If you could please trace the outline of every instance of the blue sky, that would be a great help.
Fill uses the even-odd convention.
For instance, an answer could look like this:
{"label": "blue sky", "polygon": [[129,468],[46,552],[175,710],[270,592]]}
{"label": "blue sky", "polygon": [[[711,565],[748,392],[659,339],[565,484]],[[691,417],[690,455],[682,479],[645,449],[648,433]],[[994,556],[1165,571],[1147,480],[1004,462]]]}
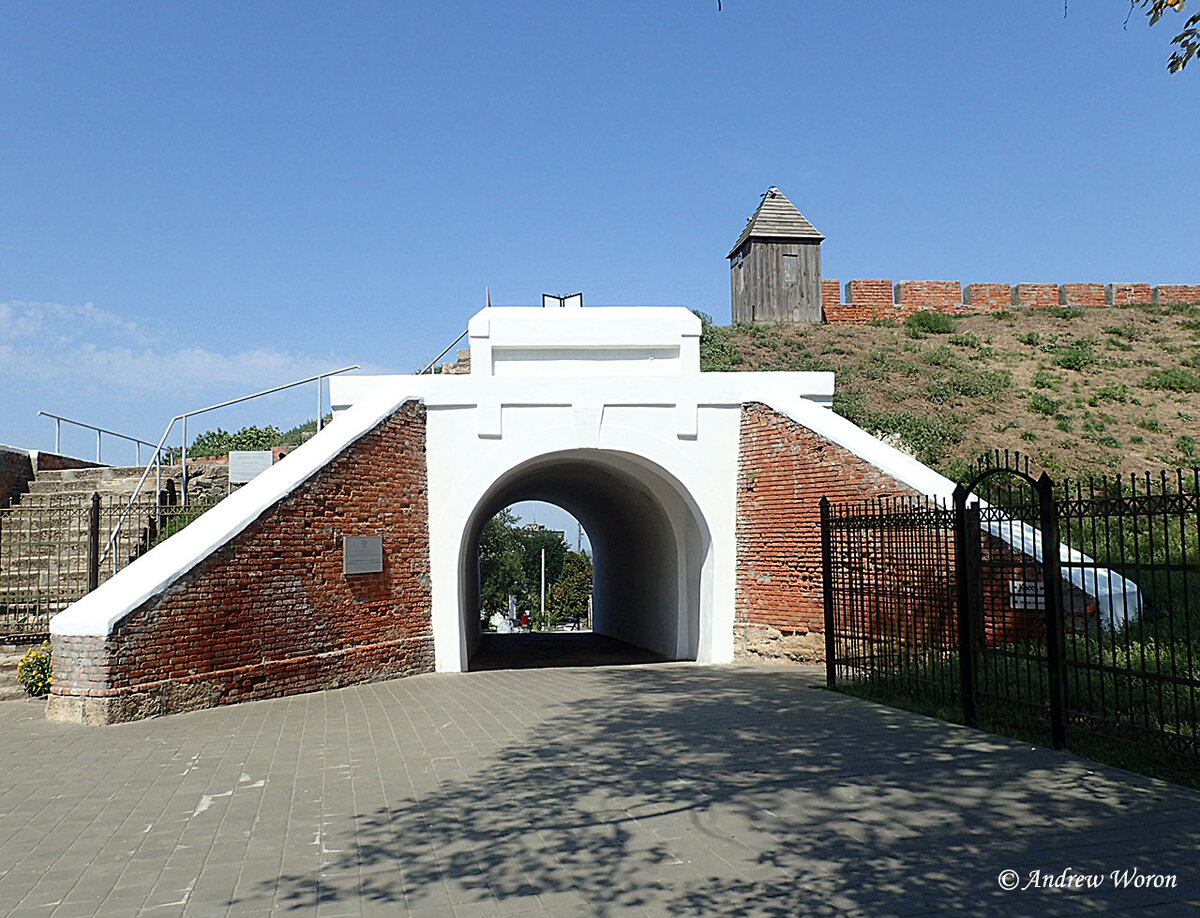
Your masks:
{"label": "blue sky", "polygon": [[[777,184],[825,235],[824,276],[977,281],[1200,281],[1195,152],[1200,146],[1200,62],[1174,77],[1165,71],[1174,17],[1151,29],[1120,0],[1057,2],[883,4],[728,0],[629,2],[443,2],[435,3],[0,4],[0,421],[0,443],[52,448],[53,427],[34,413],[41,408],[155,440],[172,414],[340,365],[358,363],[372,371],[412,372],[459,334],[490,286],[495,304],[535,304],[542,292],[583,292],[590,304],[683,304],[729,320],[727,251],[767,186]],[[196,426],[291,425],[313,417],[315,393],[309,388]],[[64,437],[64,450],[88,456],[94,439]]]}

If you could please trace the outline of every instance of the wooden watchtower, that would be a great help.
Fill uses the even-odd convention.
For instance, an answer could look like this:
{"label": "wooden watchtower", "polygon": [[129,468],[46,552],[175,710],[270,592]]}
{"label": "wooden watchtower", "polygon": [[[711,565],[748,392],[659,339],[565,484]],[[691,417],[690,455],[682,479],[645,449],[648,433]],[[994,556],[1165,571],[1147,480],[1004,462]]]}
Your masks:
{"label": "wooden watchtower", "polygon": [[822,322],[820,245],[824,238],[776,186],[771,186],[768,190],[727,257],[731,265],[732,320],[738,322],[816,324]]}

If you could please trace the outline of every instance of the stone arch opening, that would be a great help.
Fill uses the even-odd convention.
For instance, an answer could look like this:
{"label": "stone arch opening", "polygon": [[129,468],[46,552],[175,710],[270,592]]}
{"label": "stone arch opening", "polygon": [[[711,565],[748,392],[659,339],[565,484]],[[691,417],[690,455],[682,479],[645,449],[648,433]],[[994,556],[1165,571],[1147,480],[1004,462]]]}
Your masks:
{"label": "stone arch opening", "polygon": [[468,661],[481,641],[478,548],[482,528],[500,509],[521,501],[542,501],[560,506],[581,523],[589,535],[593,556],[593,632],[674,660],[694,660],[698,656],[702,617],[712,611],[705,606],[706,571],[711,570],[711,537],[702,516],[684,487],[663,468],[633,454],[593,449],[557,452],[532,459],[503,474],[478,502],[466,525],[460,545],[460,621]]}

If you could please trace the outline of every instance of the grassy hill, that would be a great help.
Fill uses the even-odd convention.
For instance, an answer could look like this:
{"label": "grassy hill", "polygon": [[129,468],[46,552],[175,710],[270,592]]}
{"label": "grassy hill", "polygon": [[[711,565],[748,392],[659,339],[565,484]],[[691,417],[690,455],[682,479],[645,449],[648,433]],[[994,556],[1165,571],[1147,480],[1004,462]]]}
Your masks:
{"label": "grassy hill", "polygon": [[1077,478],[1102,473],[1131,473],[1200,465],[1200,306],[1144,304],[1128,307],[1039,309],[954,317],[919,312],[902,325],[884,320],[868,326],[715,326],[705,321],[701,365],[708,370],[820,370],[836,372],[835,411],[955,479],[982,452],[997,449],[1020,450],[1053,476]]}

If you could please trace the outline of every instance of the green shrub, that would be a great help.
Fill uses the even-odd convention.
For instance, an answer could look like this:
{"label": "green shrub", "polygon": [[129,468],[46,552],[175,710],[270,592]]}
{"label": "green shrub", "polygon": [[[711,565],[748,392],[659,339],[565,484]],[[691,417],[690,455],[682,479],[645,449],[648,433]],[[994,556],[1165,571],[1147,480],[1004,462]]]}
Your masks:
{"label": "green shrub", "polygon": [[1034,412],[1049,417],[1054,416],[1059,408],[1059,401],[1041,393],[1037,392],[1032,394],[1029,400],[1029,408]]}
{"label": "green shrub", "polygon": [[1187,459],[1191,460],[1196,457],[1196,452],[1197,442],[1195,438],[1189,435],[1183,435],[1178,438],[1176,442],[1176,447]]}
{"label": "green shrub", "polygon": [[48,695],[52,683],[51,646],[48,640],[38,647],[30,649],[20,660],[17,667],[17,677],[27,693],[35,698]]}
{"label": "green shrub", "polygon": [[1166,369],[1152,371],[1143,379],[1142,384],[1145,388],[1160,389],[1182,392],[1200,392],[1200,374],[1182,367],[1171,367]]}
{"label": "green shrub", "polygon": [[1046,389],[1050,389],[1056,391],[1060,390],[1060,381],[1055,375],[1045,368],[1039,368],[1033,378],[1032,383],[1035,388]]}
{"label": "green shrub", "polygon": [[1077,307],[1066,307],[1059,306],[1055,307],[1049,307],[1044,310],[1044,314],[1052,318],[1067,319],[1072,319],[1084,316],[1087,312],[1085,309]]}
{"label": "green shrub", "polygon": [[904,326],[912,337],[921,337],[927,334],[952,334],[956,328],[956,323],[953,317],[945,314],[925,311],[919,311],[908,316],[904,322]]}
{"label": "green shrub", "polygon": [[968,369],[959,369],[954,371],[946,378],[932,382],[926,389],[926,394],[929,399],[936,402],[948,402],[960,397],[997,399],[1011,387],[1011,373],[1005,369],[992,371]]}
{"label": "green shrub", "polygon": [[923,354],[921,358],[924,362],[933,366],[944,367],[953,367],[958,365],[959,361],[956,353],[946,345],[942,345]]}
{"label": "green shrub", "polygon": [[1124,403],[1128,401],[1128,389],[1124,384],[1119,382],[1109,384],[1102,387],[1095,393],[1094,399],[1098,401],[1110,401]]}
{"label": "green shrub", "polygon": [[1052,348],[1053,362],[1057,365],[1066,369],[1081,371],[1098,363],[1098,358],[1091,342],[1079,340],[1067,345],[1057,345]]}
{"label": "green shrub", "polygon": [[956,346],[974,348],[979,348],[981,344],[980,338],[976,335],[972,333],[954,334],[948,339],[949,343]]}
{"label": "green shrub", "polygon": [[741,355],[731,339],[731,329],[715,325],[711,316],[693,309],[693,311],[702,322],[702,330],[700,342],[700,362],[702,371],[715,371],[730,370],[737,364],[741,364]]}
{"label": "green shrub", "polygon": [[962,440],[967,423],[963,417],[951,412],[942,412],[936,415],[928,416],[905,410],[892,412],[868,412],[861,418],[860,425],[875,435],[895,434],[918,460],[929,465],[935,465],[945,456],[950,446]]}
{"label": "green shrub", "polygon": [[1029,331],[1031,332],[1013,334],[1015,338],[1022,343],[1031,346],[1037,346],[1040,342],[1040,334],[1036,331]]}

